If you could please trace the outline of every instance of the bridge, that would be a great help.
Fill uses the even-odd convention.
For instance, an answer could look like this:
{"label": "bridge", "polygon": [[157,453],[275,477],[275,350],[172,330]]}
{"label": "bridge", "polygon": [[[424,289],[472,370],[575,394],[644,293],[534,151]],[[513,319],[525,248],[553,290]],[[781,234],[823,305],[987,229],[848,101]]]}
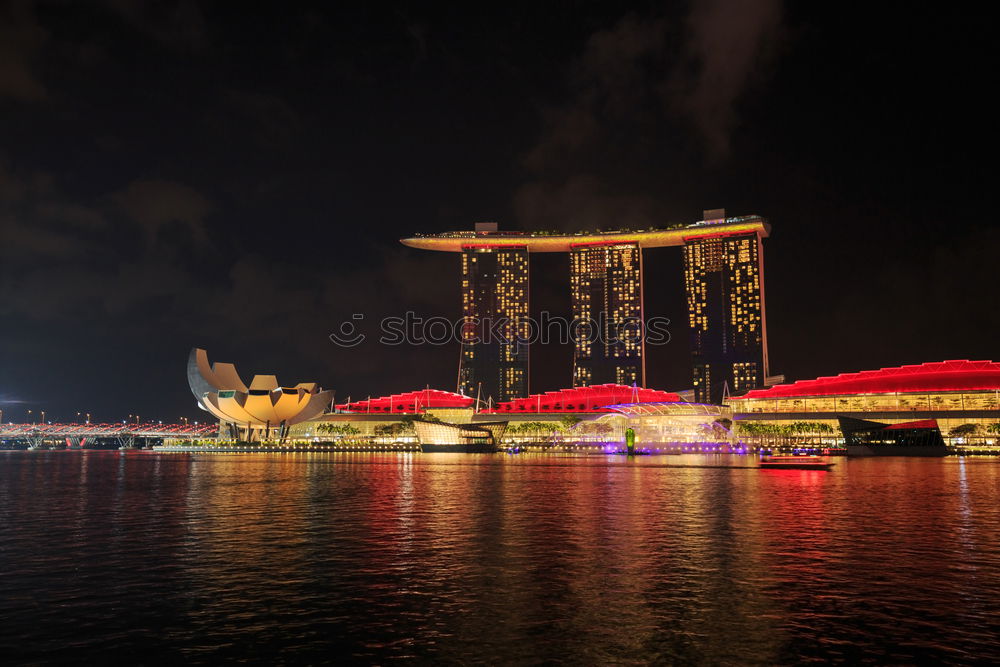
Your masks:
{"label": "bridge", "polygon": [[95,443],[99,441],[111,441],[125,447],[134,447],[137,441],[153,439],[166,439],[189,440],[213,438],[218,434],[218,423],[196,424],[165,424],[158,422],[134,423],[114,422],[116,423],[42,423],[0,424],[0,442],[7,444],[26,444],[31,448],[39,448],[46,444],[65,445],[72,448],[84,448],[89,443]]}

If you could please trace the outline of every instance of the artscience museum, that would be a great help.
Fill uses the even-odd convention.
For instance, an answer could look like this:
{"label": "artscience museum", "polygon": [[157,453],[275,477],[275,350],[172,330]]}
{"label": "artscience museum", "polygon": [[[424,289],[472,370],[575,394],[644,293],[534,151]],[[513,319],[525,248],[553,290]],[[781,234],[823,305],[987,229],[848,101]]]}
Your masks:
{"label": "artscience museum", "polygon": [[329,409],[333,394],[331,390],[322,390],[316,382],[302,382],[292,386],[281,386],[274,375],[255,375],[247,387],[233,364],[219,362],[210,365],[205,349],[191,349],[187,369],[188,383],[200,407],[219,419],[223,423],[221,435],[247,442],[257,442],[275,437],[282,441],[287,436],[290,426],[317,418]]}

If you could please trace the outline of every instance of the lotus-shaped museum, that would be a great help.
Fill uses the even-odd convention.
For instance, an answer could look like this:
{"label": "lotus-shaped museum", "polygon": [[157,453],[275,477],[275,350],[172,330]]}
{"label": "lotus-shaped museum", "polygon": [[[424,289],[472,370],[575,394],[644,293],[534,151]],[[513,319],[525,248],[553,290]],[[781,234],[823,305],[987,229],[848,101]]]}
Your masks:
{"label": "lotus-shaped museum", "polygon": [[320,416],[331,404],[333,392],[329,390],[324,391],[314,382],[301,382],[292,387],[281,387],[274,375],[254,375],[249,387],[242,380],[233,364],[218,362],[210,365],[205,349],[194,348],[190,353],[187,372],[189,385],[200,407],[230,426],[233,436],[250,441],[270,436],[272,428],[281,439],[288,433],[288,427]]}

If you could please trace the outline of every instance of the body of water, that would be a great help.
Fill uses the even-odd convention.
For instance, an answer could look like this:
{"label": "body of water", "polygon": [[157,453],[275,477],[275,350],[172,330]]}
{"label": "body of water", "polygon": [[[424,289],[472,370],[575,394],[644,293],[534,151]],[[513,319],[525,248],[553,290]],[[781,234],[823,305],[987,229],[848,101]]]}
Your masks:
{"label": "body of water", "polygon": [[808,661],[943,663],[1000,662],[1000,461],[992,459],[838,459],[833,471],[758,471],[751,457],[699,456],[602,457],[561,455],[337,454],[210,455],[65,451],[57,452],[0,452],[0,653],[6,663],[128,660],[134,663],[246,661],[275,663],[386,662],[407,658],[430,663],[796,663]]}

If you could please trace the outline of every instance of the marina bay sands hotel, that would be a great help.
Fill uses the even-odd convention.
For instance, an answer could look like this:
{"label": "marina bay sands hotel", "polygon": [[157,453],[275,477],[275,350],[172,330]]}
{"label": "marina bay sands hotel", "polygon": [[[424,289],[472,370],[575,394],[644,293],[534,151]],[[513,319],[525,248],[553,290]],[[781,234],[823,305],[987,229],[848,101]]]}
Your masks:
{"label": "marina bay sands hotel", "polygon": [[645,314],[643,308],[642,249],[669,246],[682,246],[692,360],[692,378],[696,402],[720,403],[726,389],[734,396],[763,385],[768,369],[763,273],[762,239],[770,234],[770,225],[758,215],[726,217],[724,209],[705,211],[704,220],[661,230],[563,233],[498,231],[496,223],[477,223],[476,230],[417,236],[400,240],[405,246],[461,254],[463,329],[458,391],[498,402],[527,397],[529,358],[529,254],[541,252],[566,252],[570,254],[569,282],[574,323],[587,323],[586,335],[575,336],[573,387],[607,383],[645,386]]}

